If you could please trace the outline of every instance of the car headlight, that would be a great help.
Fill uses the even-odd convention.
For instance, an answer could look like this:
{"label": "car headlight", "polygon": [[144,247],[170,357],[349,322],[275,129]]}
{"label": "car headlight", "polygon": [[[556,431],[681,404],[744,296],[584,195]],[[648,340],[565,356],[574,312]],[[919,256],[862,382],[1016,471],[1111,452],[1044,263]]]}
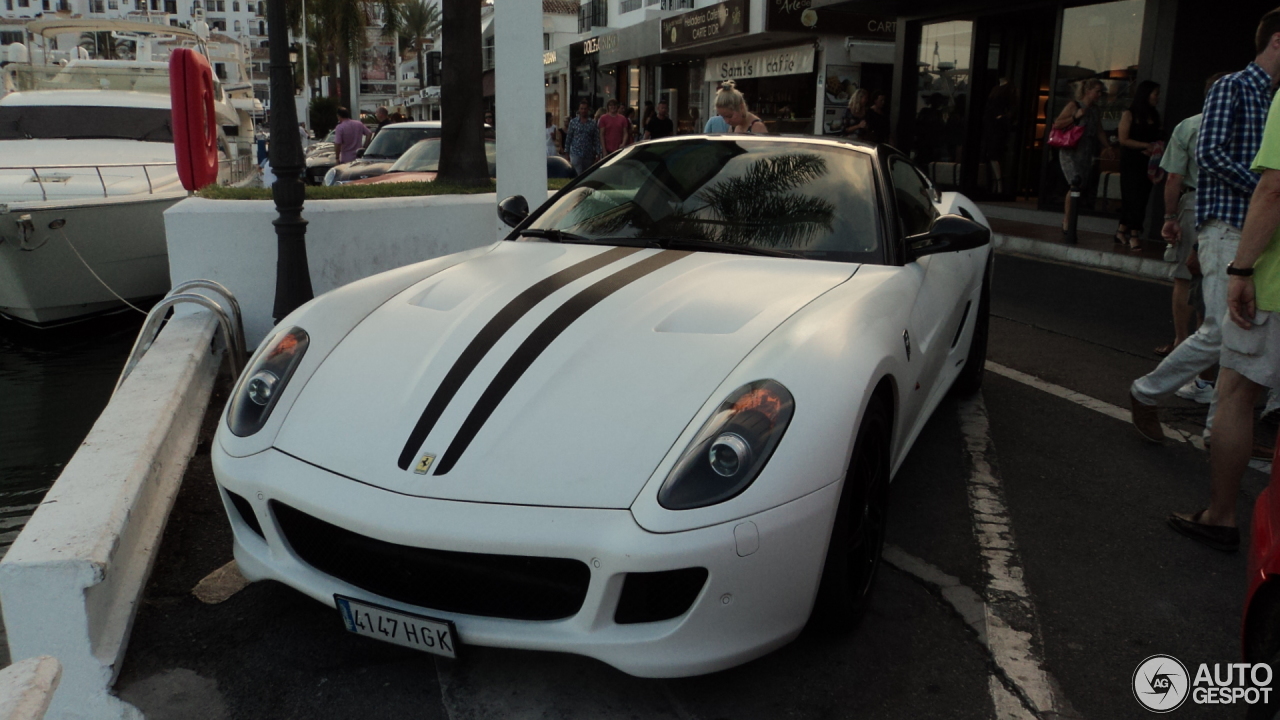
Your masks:
{"label": "car headlight", "polygon": [[252,435],[262,428],[288,382],[301,360],[309,344],[309,336],[303,329],[295,327],[273,338],[268,348],[244,372],[233,393],[228,412],[228,427],[234,435],[241,437]]}
{"label": "car headlight", "polygon": [[665,509],[680,510],[709,506],[730,499],[745,490],[761,472],[782,437],[793,415],[794,400],[786,388],[774,380],[761,380],[744,385],[731,393],[699,431],[673,468],[658,493],[658,501]]}
{"label": "car headlight", "polygon": [[326,186],[331,186],[335,184],[336,180],[336,167],[334,168],[330,168],[326,173],[323,180],[323,184]]}

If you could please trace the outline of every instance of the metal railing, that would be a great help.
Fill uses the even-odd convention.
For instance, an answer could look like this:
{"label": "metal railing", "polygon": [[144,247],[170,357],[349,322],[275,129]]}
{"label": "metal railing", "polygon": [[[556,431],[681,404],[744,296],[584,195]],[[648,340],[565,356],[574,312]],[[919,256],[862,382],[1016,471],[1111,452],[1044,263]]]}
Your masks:
{"label": "metal railing", "polygon": [[228,177],[223,184],[233,185],[237,185],[249,178],[256,172],[257,167],[252,156],[247,154],[234,158],[220,161],[220,167],[228,169]]}
{"label": "metal railing", "polygon": [[[175,168],[173,178],[176,182],[176,161],[162,161],[164,162],[128,163],[72,164],[0,166],[0,171],[28,170],[40,187],[43,201],[49,200],[45,184],[60,184],[72,179],[69,175],[58,175],[49,171],[76,169],[92,169],[97,176],[104,198],[110,197],[108,187],[101,171],[105,168],[141,168],[148,187],[147,194],[155,194],[155,185],[149,168],[168,167]],[[40,174],[41,170],[47,173],[43,178]],[[125,193],[122,195],[132,195],[141,193]]]}
{"label": "metal railing", "polygon": [[[168,294],[150,310],[135,342],[115,387],[117,391],[153,344],[172,308],[183,303],[193,303],[209,309],[217,318],[227,349],[227,356],[233,378],[238,378],[246,359],[246,349],[240,305],[232,293],[216,281],[199,279],[184,282],[172,288]],[[222,302],[202,294],[187,291],[205,288],[222,297]]]}

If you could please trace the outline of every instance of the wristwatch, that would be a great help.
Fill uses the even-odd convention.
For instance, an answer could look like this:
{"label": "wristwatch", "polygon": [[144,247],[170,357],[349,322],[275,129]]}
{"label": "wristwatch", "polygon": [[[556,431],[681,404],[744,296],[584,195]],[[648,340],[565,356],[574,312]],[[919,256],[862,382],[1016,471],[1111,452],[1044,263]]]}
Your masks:
{"label": "wristwatch", "polygon": [[1230,276],[1251,277],[1254,273],[1254,268],[1238,268],[1234,267],[1233,263],[1229,263],[1226,269],[1226,273]]}

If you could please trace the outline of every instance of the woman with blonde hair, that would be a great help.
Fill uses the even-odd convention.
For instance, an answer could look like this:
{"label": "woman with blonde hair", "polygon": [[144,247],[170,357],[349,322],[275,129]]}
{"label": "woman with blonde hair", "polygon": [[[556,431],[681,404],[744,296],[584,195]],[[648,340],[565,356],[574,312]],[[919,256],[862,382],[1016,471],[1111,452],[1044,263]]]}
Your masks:
{"label": "woman with blonde hair", "polygon": [[864,88],[859,88],[852,95],[842,118],[842,135],[857,140],[863,140],[868,139],[870,132],[868,113],[869,92]]}
{"label": "woman with blonde hair", "polygon": [[749,111],[744,97],[741,92],[737,91],[734,81],[730,80],[723,83],[715,98],[715,107],[718,113],[728,123],[730,132],[737,133],[767,134],[768,130],[760,118]]}

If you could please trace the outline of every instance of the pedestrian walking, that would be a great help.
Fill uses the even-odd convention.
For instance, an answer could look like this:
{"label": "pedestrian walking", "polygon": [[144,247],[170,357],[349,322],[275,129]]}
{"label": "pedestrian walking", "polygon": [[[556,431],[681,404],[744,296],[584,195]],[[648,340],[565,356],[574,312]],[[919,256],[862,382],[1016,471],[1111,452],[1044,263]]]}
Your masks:
{"label": "pedestrian walking", "polygon": [[739,133],[767,134],[768,131],[763,121],[757,116],[750,112],[743,94],[737,90],[734,81],[730,80],[723,83],[715,98],[715,106],[718,113],[726,122],[729,128],[729,132]]}
{"label": "pedestrian walking", "polygon": [[1079,135],[1073,146],[1063,146],[1059,148],[1059,160],[1065,179],[1070,187],[1064,203],[1063,232],[1067,233],[1069,219],[1072,213],[1075,193],[1085,187],[1091,175],[1094,159],[1101,149],[1110,145],[1102,128],[1099,102],[1106,89],[1101,80],[1089,79],[1080,84],[1076,99],[1068,102],[1052,125],[1054,131],[1070,131],[1074,129]]}
{"label": "pedestrian walking", "polygon": [[563,151],[562,139],[562,135],[558,128],[554,123],[552,112],[545,112],[545,128],[546,150],[548,157],[560,155]]}
{"label": "pedestrian walking", "polygon": [[869,109],[868,103],[869,93],[865,88],[860,88],[854,91],[842,116],[841,124],[842,128],[842,135],[847,138],[855,140],[865,140],[872,134],[868,115]]}
{"label": "pedestrian walking", "polygon": [[665,101],[660,101],[657,105],[657,109],[655,115],[650,118],[644,129],[644,140],[657,139],[670,136],[674,134],[674,125],[672,121],[668,116],[668,103]]}
{"label": "pedestrian walking", "polygon": [[1163,136],[1160,116],[1157,107],[1160,91],[1160,85],[1147,79],[1139,84],[1129,108],[1124,111],[1119,124],[1118,135],[1121,151],[1121,216],[1115,239],[1117,243],[1128,244],[1130,251],[1142,250],[1142,234],[1147,207],[1153,184],[1148,173],[1149,160],[1157,151],[1157,145]]}
{"label": "pedestrian walking", "polygon": [[606,105],[607,112],[597,122],[604,154],[609,154],[626,145],[628,124],[626,118],[619,113],[619,105],[617,99],[610,99]]}
{"label": "pedestrian walking", "polygon": [[571,165],[579,175],[586,171],[600,156],[601,147],[599,133],[596,123],[591,117],[590,103],[585,99],[580,102],[577,115],[570,122],[566,131],[563,143],[569,152]]}
{"label": "pedestrian walking", "polygon": [[[1219,361],[1222,339],[1222,322],[1227,312],[1227,264],[1236,256],[1248,207],[1259,177],[1250,167],[1259,152],[1272,96],[1272,79],[1280,76],[1280,9],[1267,13],[1259,24],[1255,39],[1256,57],[1244,70],[1223,77],[1212,86],[1205,101],[1196,153],[1199,168],[1196,213],[1199,263],[1203,274],[1202,287],[1206,311],[1199,329],[1173,350],[1153,371],[1134,381],[1130,387],[1132,422],[1140,434],[1150,442],[1161,443],[1164,435],[1159,421],[1158,404]],[[1206,419],[1205,440],[1209,439],[1214,425],[1218,392],[1216,387]]]}
{"label": "pedestrian walking", "polygon": [[339,164],[351,162],[357,158],[358,151],[363,148],[367,141],[373,134],[363,122],[352,119],[350,110],[345,107],[338,107],[336,112],[340,120],[334,131],[334,139],[335,155]]}
{"label": "pedestrian walking", "polygon": [[[1165,258],[1173,263],[1172,315],[1174,324],[1174,339],[1172,343],[1154,349],[1155,354],[1164,357],[1185,340],[1200,322],[1192,323],[1192,287],[1198,284],[1198,277],[1193,275],[1187,264],[1196,243],[1195,209],[1199,168],[1194,158],[1203,115],[1197,114],[1183,120],[1173,129],[1159,167],[1167,173],[1163,195],[1165,213],[1161,234],[1169,245]],[[1205,87],[1206,91],[1225,73],[1218,73],[1209,79]]]}
{"label": "pedestrian walking", "polygon": [[[1250,458],[1253,441],[1255,403],[1266,388],[1280,388],[1280,238],[1280,118],[1280,103],[1273,101],[1258,155],[1250,169],[1261,174],[1250,201],[1237,249],[1226,268],[1228,320],[1223,322],[1214,438],[1210,459],[1210,504],[1197,513],[1173,513],[1167,521],[1174,530],[1206,545],[1224,551],[1235,551],[1240,543],[1236,511],[1242,476]],[[1280,53],[1280,33],[1272,33],[1266,42]]]}
{"label": "pedestrian walking", "polygon": [[877,143],[891,143],[891,124],[887,108],[888,96],[885,92],[874,92],[870,94],[874,99],[868,111],[867,120],[870,131],[866,141]]}

